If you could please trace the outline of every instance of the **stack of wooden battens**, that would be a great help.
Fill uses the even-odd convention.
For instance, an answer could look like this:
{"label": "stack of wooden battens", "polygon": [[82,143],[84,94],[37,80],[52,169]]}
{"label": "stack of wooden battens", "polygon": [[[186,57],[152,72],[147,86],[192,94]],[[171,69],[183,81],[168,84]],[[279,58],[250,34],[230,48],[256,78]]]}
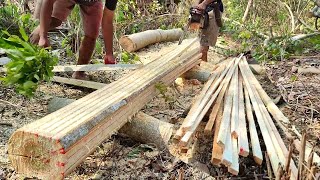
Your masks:
{"label": "stack of wooden battens", "polygon": [[[269,113],[274,117],[285,119],[280,111],[263,89],[251,71],[245,57],[242,55],[229,62],[221,63],[217,69],[212,74],[203,88],[201,92],[196,98],[187,116],[174,136],[175,141],[181,150],[187,149],[195,138],[195,133],[199,131],[199,125],[211,106],[212,110],[204,130],[205,135],[213,135],[213,143],[211,163],[215,165],[223,164],[228,167],[228,171],[234,175],[239,174],[239,156],[247,157],[250,152],[247,134],[247,129],[249,129],[252,154],[256,163],[262,165],[263,157],[258,136],[256,124],[254,118],[254,114],[258,123],[264,141],[274,174],[278,171],[279,168],[285,165],[287,157],[288,151]],[[291,179],[297,178],[297,168],[292,160],[290,161]]]}

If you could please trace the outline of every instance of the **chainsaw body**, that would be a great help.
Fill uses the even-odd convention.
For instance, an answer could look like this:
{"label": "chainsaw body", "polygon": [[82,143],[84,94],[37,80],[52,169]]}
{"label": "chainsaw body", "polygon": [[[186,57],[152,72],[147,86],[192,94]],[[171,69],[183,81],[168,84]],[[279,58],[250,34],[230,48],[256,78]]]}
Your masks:
{"label": "chainsaw body", "polygon": [[209,17],[207,13],[203,10],[198,9],[194,7],[191,7],[190,9],[190,13],[188,21],[189,26],[189,30],[192,30],[203,29],[207,28],[209,22]]}

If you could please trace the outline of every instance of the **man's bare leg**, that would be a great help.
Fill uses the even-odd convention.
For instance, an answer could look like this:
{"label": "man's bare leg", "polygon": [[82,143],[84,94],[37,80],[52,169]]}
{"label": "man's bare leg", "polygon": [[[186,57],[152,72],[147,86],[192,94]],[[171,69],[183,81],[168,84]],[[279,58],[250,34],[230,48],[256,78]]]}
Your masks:
{"label": "man's bare leg", "polygon": [[[31,34],[30,37],[30,42],[33,44],[38,44],[38,43],[40,39],[40,26],[38,26],[38,28],[37,26]],[[56,18],[52,17],[51,19],[50,30],[54,29],[62,24],[62,21]]]}
{"label": "man's bare leg", "polygon": [[[78,60],[77,65],[87,64],[89,63],[95,47],[96,40],[97,38],[90,37],[85,35],[81,43],[79,51],[79,56]],[[77,71],[73,73],[72,77],[76,79],[85,79],[85,73],[82,71]]]}
{"label": "man's bare leg", "polygon": [[209,46],[201,46],[201,51],[202,55],[201,60],[207,62],[207,58],[208,54]]}

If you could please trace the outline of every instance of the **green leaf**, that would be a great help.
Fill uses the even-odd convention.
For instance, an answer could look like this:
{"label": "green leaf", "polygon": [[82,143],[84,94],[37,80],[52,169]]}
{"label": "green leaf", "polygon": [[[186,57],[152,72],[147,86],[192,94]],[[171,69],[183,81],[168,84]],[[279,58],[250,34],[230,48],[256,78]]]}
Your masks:
{"label": "green leaf", "polygon": [[21,35],[24,40],[24,41],[28,41],[29,39],[25,31],[21,26],[19,29],[19,31]]}

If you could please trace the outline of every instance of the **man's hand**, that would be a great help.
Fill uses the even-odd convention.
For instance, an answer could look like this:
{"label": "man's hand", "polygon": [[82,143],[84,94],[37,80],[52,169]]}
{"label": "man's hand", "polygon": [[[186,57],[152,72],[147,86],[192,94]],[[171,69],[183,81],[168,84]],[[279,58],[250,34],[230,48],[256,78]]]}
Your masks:
{"label": "man's hand", "polygon": [[107,64],[116,64],[116,61],[113,55],[112,54],[108,54],[106,55],[105,55],[104,59],[104,63]]}
{"label": "man's hand", "polygon": [[200,10],[205,10],[206,8],[206,4],[204,2],[206,1],[203,1],[203,2],[197,5],[196,8]]}
{"label": "man's hand", "polygon": [[38,46],[42,47],[46,48],[44,47],[49,47],[50,45],[50,43],[47,37],[40,37],[40,39],[38,45]]}

